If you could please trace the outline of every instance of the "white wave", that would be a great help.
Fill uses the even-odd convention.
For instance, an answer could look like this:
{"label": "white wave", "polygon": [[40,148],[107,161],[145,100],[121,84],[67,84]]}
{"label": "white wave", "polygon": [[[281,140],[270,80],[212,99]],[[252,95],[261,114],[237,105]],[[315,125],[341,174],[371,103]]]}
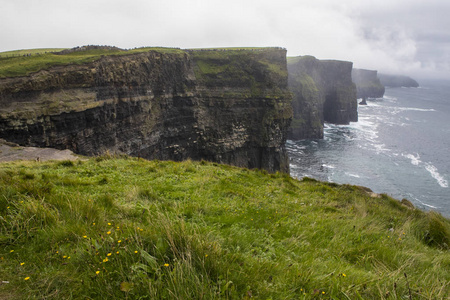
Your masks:
{"label": "white wave", "polygon": [[347,172],[345,172],[346,175],[351,177],[360,178],[362,177],[360,175]]}
{"label": "white wave", "polygon": [[416,152],[416,156],[412,154],[402,154],[403,157],[410,159],[412,164],[417,166],[421,163],[419,154],[417,153]]}
{"label": "white wave", "polygon": [[436,110],[431,108],[429,109],[416,108],[406,107],[400,107],[397,109],[409,111],[414,111],[431,112],[435,112]]}
{"label": "white wave", "polygon": [[425,167],[425,168],[438,183],[441,187],[446,188],[448,187],[448,181],[443,178],[438,172],[437,168],[434,166],[428,163],[427,163]]}
{"label": "white wave", "polygon": [[385,95],[383,97],[384,100],[393,101],[397,101],[397,98],[395,97],[393,97]]}
{"label": "white wave", "polygon": [[322,164],[322,167],[326,168],[333,169],[336,167],[331,165]]}
{"label": "white wave", "polygon": [[374,144],[372,145],[378,154],[382,152],[389,152],[392,150],[388,148],[387,149],[385,144]]}
{"label": "white wave", "polygon": [[431,108],[423,108],[405,107],[391,107],[390,110],[389,109],[391,115],[396,115],[402,112],[409,111],[427,112],[436,112],[436,110]]}
{"label": "white wave", "polygon": [[378,138],[378,124],[380,123],[373,121],[373,117],[361,117],[358,122],[354,123],[351,123],[350,127],[356,130],[357,136],[362,139],[367,140],[371,142],[375,142]]}
{"label": "white wave", "polygon": [[367,105],[362,106],[358,106],[358,109],[364,109],[368,107],[378,107],[382,106],[379,102],[371,101],[367,102]]}
{"label": "white wave", "polygon": [[433,209],[437,209],[440,208],[426,203],[417,198],[414,197],[414,200],[418,202],[422,205]]}

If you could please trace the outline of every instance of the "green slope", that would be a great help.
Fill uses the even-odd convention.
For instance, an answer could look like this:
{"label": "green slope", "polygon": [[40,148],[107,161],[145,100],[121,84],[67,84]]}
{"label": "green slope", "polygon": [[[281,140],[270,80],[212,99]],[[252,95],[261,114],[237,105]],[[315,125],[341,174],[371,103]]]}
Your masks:
{"label": "green slope", "polygon": [[[43,69],[47,69],[51,67],[63,65],[82,64],[91,62],[99,59],[103,56],[114,55],[127,55],[136,53],[147,52],[151,50],[167,53],[184,53],[184,51],[176,48],[148,47],[138,48],[131,50],[124,50],[116,48],[106,47],[102,49],[91,49],[79,51],[76,51],[64,54],[58,54],[55,50],[65,50],[63,49],[37,49],[10,51],[0,53],[0,78],[10,77],[25,76]],[[26,54],[32,54],[29,56]]]}
{"label": "green slope", "polygon": [[297,181],[288,176],[201,162],[176,162],[145,161],[132,158],[100,157],[78,162],[17,162],[0,164],[0,283],[0,298],[77,299],[244,299],[410,299],[445,299],[449,294],[450,270],[450,222],[438,214],[409,209],[387,196],[371,197],[363,188],[325,183],[309,180]]}

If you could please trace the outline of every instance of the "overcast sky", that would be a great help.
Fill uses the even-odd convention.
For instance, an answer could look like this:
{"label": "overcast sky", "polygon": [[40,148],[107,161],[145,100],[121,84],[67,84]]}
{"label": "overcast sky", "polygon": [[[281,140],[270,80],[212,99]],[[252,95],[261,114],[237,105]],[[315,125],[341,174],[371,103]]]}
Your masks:
{"label": "overcast sky", "polygon": [[124,48],[131,48],[143,46],[161,46],[187,48],[245,46],[280,46],[288,49],[288,56],[312,55],[320,59],[333,59],[354,61],[354,67],[372,69],[387,73],[405,74],[418,77],[428,76],[450,78],[450,0],[442,0],[256,0],[60,0],[0,0],[0,51],[35,48],[72,47],[90,44],[101,45],[112,45]]}

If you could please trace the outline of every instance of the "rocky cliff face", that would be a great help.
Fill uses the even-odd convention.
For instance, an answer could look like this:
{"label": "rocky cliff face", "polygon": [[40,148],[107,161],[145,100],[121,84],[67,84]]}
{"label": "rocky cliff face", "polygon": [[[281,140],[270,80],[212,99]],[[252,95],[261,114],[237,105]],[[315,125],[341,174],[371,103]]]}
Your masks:
{"label": "rocky cliff face", "polygon": [[372,98],[382,98],[385,91],[385,87],[381,84],[380,80],[377,75],[377,71],[373,70],[357,69],[352,69],[352,79],[356,86],[357,94],[357,98],[363,98],[361,99]]}
{"label": "rocky cliff face", "polygon": [[319,60],[311,56],[288,58],[289,87],[294,95],[293,104],[293,118],[291,127],[288,136],[289,139],[323,138],[323,126],[324,122],[328,122],[338,124],[350,124],[348,123],[358,121],[356,95],[356,89],[354,84],[351,79],[352,62],[325,60]]}
{"label": "rocky cliff face", "polygon": [[145,158],[166,160],[203,159],[245,167],[288,172],[288,163],[284,145],[292,114],[291,97],[287,86],[286,53],[284,49],[266,48],[257,50],[201,51],[156,51],[118,56],[105,56],[98,60],[88,64],[55,67],[24,77],[0,79],[0,138],[26,146],[51,147],[59,149],[69,149],[79,154],[92,155],[104,153],[122,153]]}

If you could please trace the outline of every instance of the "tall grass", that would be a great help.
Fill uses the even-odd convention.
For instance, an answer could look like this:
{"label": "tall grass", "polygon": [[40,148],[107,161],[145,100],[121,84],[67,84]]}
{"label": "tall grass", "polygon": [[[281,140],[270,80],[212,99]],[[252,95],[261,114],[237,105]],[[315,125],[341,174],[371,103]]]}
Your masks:
{"label": "tall grass", "polygon": [[344,185],[329,184],[307,179],[299,181],[282,174],[274,174],[203,162],[176,162],[146,161],[130,158],[101,157],[82,162],[23,162],[0,164],[0,280],[8,282],[0,285],[0,297],[51,299],[103,299],[107,298],[152,299],[407,299],[445,299],[449,294],[450,272],[450,257],[448,245],[450,222],[438,214],[409,209],[387,196],[372,198],[362,188]]}

